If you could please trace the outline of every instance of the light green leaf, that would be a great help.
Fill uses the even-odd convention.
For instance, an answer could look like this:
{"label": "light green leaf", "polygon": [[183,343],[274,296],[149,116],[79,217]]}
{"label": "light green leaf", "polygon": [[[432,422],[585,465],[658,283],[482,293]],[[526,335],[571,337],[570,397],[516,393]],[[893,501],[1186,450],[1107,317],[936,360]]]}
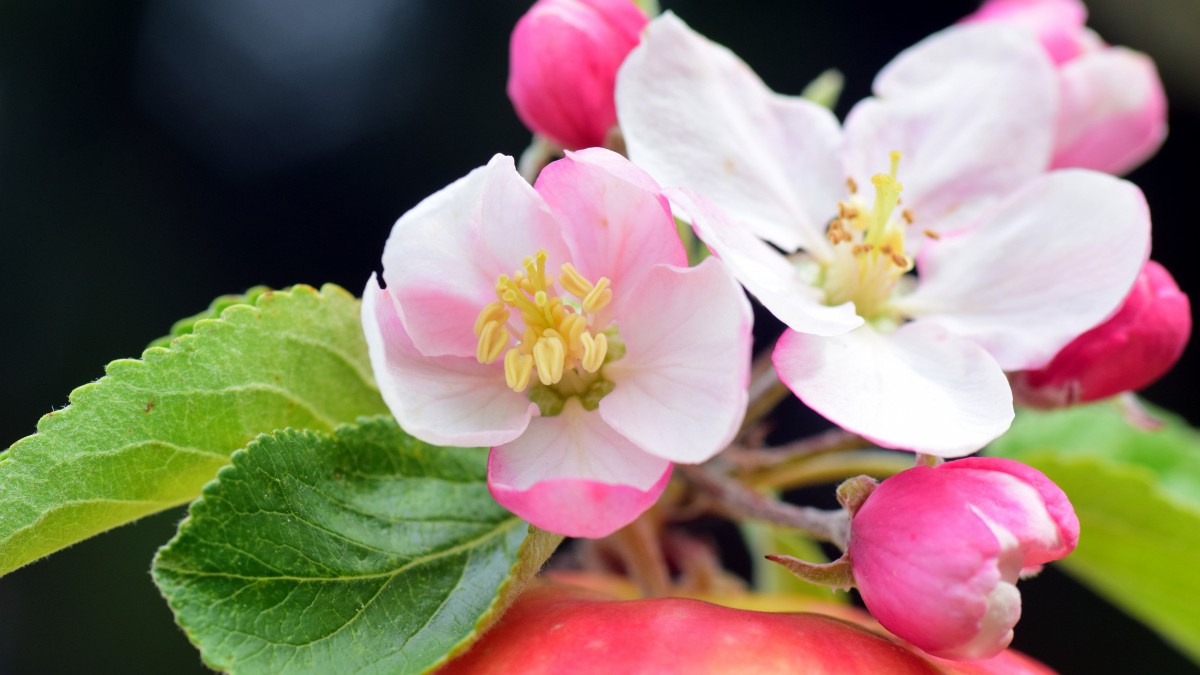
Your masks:
{"label": "light green leaf", "polygon": [[835,107],[841,95],[844,85],[844,77],[840,71],[833,67],[822,72],[803,89],[801,97],[831,110]]}
{"label": "light green leaf", "polygon": [[213,301],[208,308],[197,314],[180,320],[174,323],[169,334],[150,343],[149,347],[169,347],[174,339],[194,331],[195,324],[204,319],[214,319],[219,318],[225,309],[238,304],[255,305],[258,298],[264,294],[273,291],[267,286],[255,286],[241,294],[232,294],[220,296]]}
{"label": "light green leaf", "polygon": [[1151,413],[1165,422],[1161,429],[1149,431],[1130,424],[1117,404],[1105,403],[1054,412],[1022,412],[1010,431],[989,449],[989,454],[1013,458],[1034,466],[1060,485],[1070,498],[1082,523],[1079,549],[1060,563],[1072,574],[1164,636],[1194,660],[1200,663],[1200,613],[1196,609],[1196,598],[1200,598],[1200,456],[1200,435],[1178,418],[1156,410]]}
{"label": "light green leaf", "polygon": [[486,450],[431,447],[408,436],[388,418],[340,428],[334,435],[289,430],[260,438],[239,453],[193,505],[176,538],[158,553],[153,574],[181,624],[210,667],[237,673],[408,673],[428,670],[467,645],[486,624],[498,616],[562,538],[537,532],[494,502],[486,487]]}
{"label": "light green leaf", "polygon": [[260,294],[255,306],[237,305],[226,308],[219,319],[197,320],[189,333],[176,338],[169,348],[150,347],[140,360],[119,360],[108,365],[106,377],[73,391],[68,408],[45,415],[38,425],[38,433],[17,442],[0,457],[0,575],[102,531],[194,499],[235,451],[261,433],[288,427],[328,430],[358,417],[386,412],[373,378],[360,325],[358,300],[339,288],[328,285],[320,291],[302,285],[290,291]]}

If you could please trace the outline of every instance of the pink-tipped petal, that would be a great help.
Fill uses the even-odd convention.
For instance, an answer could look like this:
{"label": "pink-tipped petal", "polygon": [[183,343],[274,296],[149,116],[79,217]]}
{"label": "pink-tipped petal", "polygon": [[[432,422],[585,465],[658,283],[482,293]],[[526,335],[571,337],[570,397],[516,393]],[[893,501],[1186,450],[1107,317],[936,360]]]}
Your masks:
{"label": "pink-tipped petal", "polygon": [[1060,71],[1062,102],[1058,118],[1058,137],[1052,165],[1056,167],[1082,167],[1119,175],[1136,168],[1158,150],[1167,135],[1167,105],[1163,86],[1154,63],[1147,55],[1120,47],[1114,47],[1091,52],[1063,65]]}
{"label": "pink-tipped petal", "polygon": [[468,357],[475,354],[477,339],[472,330],[478,313],[489,303],[496,300],[495,285],[500,274],[512,274],[526,258],[545,248],[551,264],[560,264],[569,259],[558,228],[541,198],[516,171],[512,158],[497,154],[489,163],[430,196],[401,217],[392,230],[383,255],[383,277],[391,295],[403,309],[401,319],[413,343],[425,356],[451,356]]}
{"label": "pink-tipped petal", "polygon": [[738,281],[772,313],[792,330],[818,335],[834,335],[846,332],[862,325],[863,319],[857,315],[853,303],[831,306],[823,304],[822,294],[800,270],[777,251],[757,237],[745,226],[734,222],[716,206],[691,191],[684,189],[668,191],[671,200],[689,215],[698,235],[717,257],[723,261]]}
{"label": "pink-tipped petal", "polygon": [[639,293],[627,308],[627,320],[618,325],[627,349],[626,356],[605,366],[605,373],[615,384],[613,391],[600,402],[599,413],[609,425],[647,452],[675,462],[701,463],[725,448],[737,432],[745,414],[752,336],[752,312],[743,292],[717,259],[710,259],[693,268],[682,269],[660,266],[652,269]]}
{"label": "pink-tipped petal", "polygon": [[1189,297],[1184,294],[1166,269],[1152,260],[1146,263],[1134,286],[1117,313],[1098,326],[1079,336],[1055,355],[1054,359],[1043,368],[1014,374],[1012,382],[1019,401],[1027,405],[1050,408],[1102,399],[1127,391],[1137,391],[1149,385],[1169,371],[1181,356],[1189,340],[1192,327]]}
{"label": "pink-tipped petal", "polygon": [[[961,648],[972,643],[981,633],[990,610],[1001,619],[1011,618],[1010,630],[1020,612],[1019,595],[1013,608],[1011,596],[990,597],[1004,582],[999,564],[1003,548],[989,526],[970,511],[970,503],[952,489],[946,489],[944,477],[932,467],[917,467],[882,481],[852,519],[849,551],[856,585],[869,611],[888,630],[934,655],[961,659]],[[991,654],[975,654],[976,659],[992,655],[1007,645],[992,645]]]}
{"label": "pink-tipped petal", "polygon": [[[905,51],[881,71],[874,83],[875,96],[858,103],[845,121],[845,166],[860,186],[867,185],[873,175],[887,172],[890,151],[900,151],[899,181],[904,185],[903,199],[920,229],[948,232],[963,226],[975,213],[1045,170],[1051,159],[1057,103],[1057,77],[1051,62],[1032,36],[1018,29],[986,23],[947,28]],[[920,245],[918,238],[909,238],[913,246]]]}
{"label": "pink-tipped petal", "polygon": [[599,147],[572,153],[544,168],[536,181],[536,189],[549,205],[572,253],[571,260],[580,273],[594,283],[601,277],[608,277],[612,283],[613,299],[610,305],[610,314],[620,317],[626,298],[639,292],[643,277],[655,264],[687,265],[686,253],[680,241],[668,201],[656,183],[644,172],[616,153]]}
{"label": "pink-tipped petal", "polygon": [[1085,47],[1081,39],[1087,16],[1086,7],[1078,0],[987,0],[977,11],[963,19],[961,23],[982,22],[1000,22],[1018,26],[1033,33],[1056,64],[1061,64],[1079,55]]}
{"label": "pink-tipped petal", "polygon": [[1015,460],[990,457],[971,457],[941,465],[940,470],[962,472],[955,475],[957,490],[979,508],[985,511],[992,520],[1014,534],[1020,542],[1024,555],[1022,566],[1028,568],[1063,558],[1074,550],[1079,540],[1080,523],[1071,503],[1063,490],[1038,470]]}
{"label": "pink-tipped petal", "polygon": [[618,77],[617,106],[630,157],[666,187],[687,187],[701,194],[758,234],[789,251],[803,248],[820,258],[828,257],[829,247],[823,236],[825,225],[836,212],[836,201],[844,196],[844,175],[836,153],[841,132],[831,112],[806,100],[774,94],[735,54],[695,33],[670,11],[649,24],[642,44],[630,54]]}
{"label": "pink-tipped petal", "polygon": [[425,442],[442,445],[467,446],[488,446],[508,442],[522,434],[537,409],[525,396],[512,391],[506,386],[503,371],[494,365],[484,366],[471,357],[426,357],[419,352],[406,332],[389,291],[380,288],[374,274],[363,292],[362,318],[372,366],[382,397],[404,430]]}
{"label": "pink-tipped petal", "polygon": [[493,448],[489,458],[488,475],[489,489],[497,502],[538,527],[569,536],[596,538],[606,536],[633,521],[656,501],[668,482],[671,470],[670,462],[644,452],[608,426],[597,413],[584,410],[577,399],[569,399],[560,415],[534,419],[525,434],[513,441]]}
{"label": "pink-tipped petal", "polygon": [[603,145],[607,133],[617,120],[613,97],[617,70],[627,54],[637,44],[641,30],[648,19],[632,0],[540,0],[520,19],[513,32],[510,47],[510,70],[507,90],[519,117],[529,128],[550,138],[561,145],[571,149]]}
{"label": "pink-tipped petal", "polygon": [[959,457],[974,452],[1007,430],[1014,416],[1009,385],[996,361],[977,345],[924,322],[912,322],[885,336],[868,325],[838,336],[821,337],[786,331],[774,350],[774,363],[781,379],[805,404],[841,427],[867,438],[884,447],[913,450],[943,457]]}
{"label": "pink-tipped petal", "polygon": [[1063,491],[1035,469],[1007,459],[971,458],[933,466],[918,466],[885,480],[873,491],[853,517],[848,551],[856,582],[865,604],[885,628],[932,654],[945,658],[971,660],[991,658],[1010,643],[1022,604],[1015,584],[1023,569],[1062,558],[1073,550],[1078,538],[1078,521]]}
{"label": "pink-tipped petal", "polygon": [[981,344],[1008,372],[1042,367],[1066,344],[1113,313],[1128,293],[1149,253],[1150,219],[1144,197],[1133,184],[1107,175],[1084,170],[1064,170],[1041,176],[981,218],[976,227],[926,246],[918,260],[919,285],[913,294],[895,303],[901,310]]}

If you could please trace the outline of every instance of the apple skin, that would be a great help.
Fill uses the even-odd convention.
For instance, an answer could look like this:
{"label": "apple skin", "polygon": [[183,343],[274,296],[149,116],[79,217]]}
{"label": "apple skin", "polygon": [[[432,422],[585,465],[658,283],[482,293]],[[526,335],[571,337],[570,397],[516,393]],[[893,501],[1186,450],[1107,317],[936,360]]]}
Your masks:
{"label": "apple skin", "polygon": [[581,588],[545,584],[526,591],[495,627],[464,654],[438,671],[443,675],[520,673],[524,674],[659,673],[717,674],[742,673],[930,674],[946,672],[909,649],[847,622],[817,614],[781,614],[733,609],[683,597],[616,601],[603,594]]}

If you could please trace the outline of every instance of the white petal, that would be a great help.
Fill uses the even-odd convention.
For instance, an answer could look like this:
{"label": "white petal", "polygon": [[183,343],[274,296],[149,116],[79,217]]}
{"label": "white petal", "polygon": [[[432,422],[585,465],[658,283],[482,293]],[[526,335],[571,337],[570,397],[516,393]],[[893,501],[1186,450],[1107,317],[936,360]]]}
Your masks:
{"label": "white petal", "polygon": [[499,503],[531,523],[543,529],[574,537],[603,537],[630,523],[655,503],[669,480],[671,463],[644,452],[607,426],[597,413],[584,410],[577,399],[570,399],[559,416],[534,419],[526,433],[514,441],[494,448],[489,458],[488,477],[489,489]]}
{"label": "white petal", "polygon": [[714,205],[688,190],[671,190],[668,194],[673,203],[689,215],[698,235],[739,281],[773,314],[793,330],[819,335],[836,335],[858,327],[864,320],[856,314],[853,303],[848,302],[838,306],[827,306],[822,303],[822,293],[800,274],[799,269],[776,250],[758,238],[744,226],[733,222]]}
{"label": "white petal", "polygon": [[516,171],[511,157],[497,155],[487,164],[429,197],[399,218],[384,249],[384,278],[390,293],[402,306],[402,321],[415,346],[426,356],[470,356],[475,353],[476,339],[472,329],[479,310],[496,299],[494,287],[500,274],[512,274],[526,258],[545,248],[554,268],[569,259],[561,235],[543,200]]}
{"label": "white petal", "polygon": [[1006,378],[994,359],[972,342],[957,338],[934,326],[914,321],[885,336],[868,325],[839,336],[821,337],[787,331],[775,348],[774,361],[781,380],[807,405],[839,426],[889,448],[907,449],[944,457],[956,457],[972,453],[1006,431],[1013,418],[1012,398]]}
{"label": "white petal", "polygon": [[914,294],[897,302],[897,308],[983,345],[1007,371],[1034,369],[1044,366],[1063,346],[1110,315],[1123,301],[1149,254],[1149,212],[1142,193],[1132,184],[1110,176],[1085,170],[1063,170],[1042,176],[983,216],[977,227],[928,245],[918,260],[919,284]]}
{"label": "white petal", "polygon": [[506,387],[503,371],[495,365],[482,365],[472,357],[425,357],[416,349],[404,328],[388,291],[381,289],[373,274],[364,291],[362,313],[364,330],[375,377],[385,402],[405,431],[428,443],[459,446],[490,446],[510,441],[522,433],[538,408],[524,396]]}
{"label": "white petal", "polygon": [[736,55],[692,31],[670,11],[650,23],[640,46],[629,54],[619,73],[616,94],[619,120],[631,158],[665,187],[685,187],[695,190],[750,227],[754,232],[791,252],[801,247],[824,259],[830,250],[822,234],[828,221],[836,212],[836,201],[844,197],[844,175],[836,153],[841,135],[836,120],[828,110],[806,100],[774,94]]}
{"label": "white petal", "polygon": [[1047,168],[1054,143],[1057,102],[1057,79],[1051,62],[1033,36],[1019,29],[987,23],[950,27],[903,52],[879,73],[874,84],[875,98],[867,98],[853,108],[845,124],[845,169],[860,185],[868,185],[872,175],[887,172],[891,150],[902,153],[898,178],[904,186],[903,203],[915,216],[918,228],[944,232],[958,228],[975,212]]}
{"label": "white petal", "polygon": [[599,412],[607,423],[647,452],[676,462],[702,463],[726,447],[740,427],[745,412],[752,338],[752,312],[743,292],[718,260],[710,259],[695,268],[680,269],[659,265],[647,276],[643,287],[617,325],[628,350],[624,358],[606,365],[603,372],[616,386],[600,403]]}

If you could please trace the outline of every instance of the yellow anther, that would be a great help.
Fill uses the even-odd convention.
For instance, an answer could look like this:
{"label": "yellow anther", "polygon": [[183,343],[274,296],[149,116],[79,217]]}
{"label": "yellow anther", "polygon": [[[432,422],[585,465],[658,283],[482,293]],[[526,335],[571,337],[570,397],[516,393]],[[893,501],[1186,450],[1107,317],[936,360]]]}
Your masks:
{"label": "yellow anther", "polygon": [[589,373],[597,372],[603,364],[607,351],[608,344],[606,334],[600,332],[594,336],[588,333],[583,333],[580,337],[584,352],[581,361],[581,366]]}
{"label": "yellow anther", "polygon": [[498,321],[488,321],[481,329],[477,346],[477,360],[481,363],[487,364],[496,360],[508,345],[510,334]]}
{"label": "yellow anther", "polygon": [[497,301],[489,304],[481,311],[476,320],[473,328],[474,334],[478,337],[482,332],[485,325],[490,322],[497,322],[501,324],[507,322],[510,314],[502,302]]}
{"label": "yellow anther", "polygon": [[586,320],[582,315],[576,314],[570,314],[562,319],[559,330],[566,339],[567,344],[573,348],[579,341],[586,328]]}
{"label": "yellow anther", "polygon": [[556,337],[542,337],[538,339],[533,348],[533,359],[538,372],[538,377],[542,384],[547,385],[555,384],[562,379],[566,358],[565,346],[562,340]]}
{"label": "yellow anther", "polygon": [[521,353],[518,349],[511,349],[505,354],[504,363],[505,376],[507,385],[516,392],[522,392],[527,388],[530,382],[534,365],[534,357]]}
{"label": "yellow anther", "polygon": [[593,284],[580,274],[576,268],[570,263],[564,263],[561,268],[561,273],[558,279],[560,285],[569,293],[582,300],[593,288]]}
{"label": "yellow anther", "polygon": [[611,282],[607,277],[601,277],[590,291],[583,298],[582,307],[585,312],[595,312],[608,305],[611,300],[613,295],[610,288]]}
{"label": "yellow anther", "polygon": [[851,177],[847,177],[846,182],[848,190],[852,195],[856,194],[858,190],[857,182]]}

